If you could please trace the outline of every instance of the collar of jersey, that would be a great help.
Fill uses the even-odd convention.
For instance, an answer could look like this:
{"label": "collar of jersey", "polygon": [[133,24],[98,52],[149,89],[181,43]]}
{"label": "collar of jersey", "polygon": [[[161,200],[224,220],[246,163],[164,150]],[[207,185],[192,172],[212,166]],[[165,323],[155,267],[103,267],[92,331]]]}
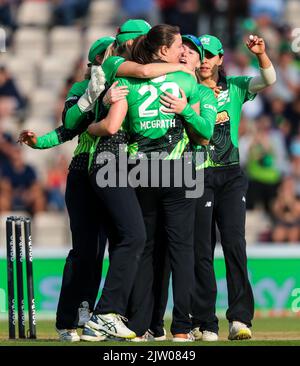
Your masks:
{"label": "collar of jersey", "polygon": [[219,78],[218,84],[217,85],[222,87],[222,91],[224,91],[228,89],[228,84],[225,76],[221,75]]}

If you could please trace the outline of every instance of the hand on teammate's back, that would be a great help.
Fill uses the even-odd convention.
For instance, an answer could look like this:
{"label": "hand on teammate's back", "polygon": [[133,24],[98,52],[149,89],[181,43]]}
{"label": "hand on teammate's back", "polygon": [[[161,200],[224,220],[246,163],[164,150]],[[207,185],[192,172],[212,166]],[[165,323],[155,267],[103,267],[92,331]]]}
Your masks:
{"label": "hand on teammate's back", "polygon": [[126,85],[122,86],[117,86],[118,82],[119,81],[117,81],[113,83],[106,93],[103,99],[103,101],[104,105],[108,106],[120,100],[121,100],[125,99],[128,94],[129,93],[128,88]]}
{"label": "hand on teammate's back", "polygon": [[172,94],[166,91],[162,94],[160,98],[160,102],[165,106],[161,108],[162,112],[167,113],[172,113],[181,114],[187,104],[187,99],[184,91],[180,88],[181,95],[181,99]]}

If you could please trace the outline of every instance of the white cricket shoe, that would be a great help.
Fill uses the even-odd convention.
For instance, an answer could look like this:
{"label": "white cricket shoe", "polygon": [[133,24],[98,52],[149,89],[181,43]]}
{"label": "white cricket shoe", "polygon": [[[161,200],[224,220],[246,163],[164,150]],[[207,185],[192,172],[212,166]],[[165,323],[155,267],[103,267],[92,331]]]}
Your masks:
{"label": "white cricket shoe", "polygon": [[212,342],[217,341],[218,341],[218,334],[214,332],[206,330],[205,329],[202,333],[202,341]]}
{"label": "white cricket shoe", "polygon": [[166,341],[167,339],[167,333],[165,328],[163,328],[163,335],[159,336],[156,336],[154,332],[150,329],[149,329],[147,333],[148,335],[148,341]]}
{"label": "white cricket shoe", "polygon": [[198,341],[202,340],[202,333],[199,327],[196,327],[192,329],[192,333],[195,339],[195,341]]}
{"label": "white cricket shoe", "polygon": [[175,342],[191,342],[195,341],[195,339],[192,333],[192,332],[188,333],[182,334],[177,334],[173,335],[173,337],[172,341]]}
{"label": "white cricket shoe", "polygon": [[91,319],[86,323],[90,328],[102,331],[106,333],[115,337],[130,339],[135,338],[136,334],[128,328],[126,326],[123,321],[127,321],[127,319],[118,314],[111,313],[109,314],[102,314],[92,315]]}
{"label": "white cricket shoe", "polygon": [[238,321],[234,321],[231,323],[229,323],[229,334],[228,339],[231,340],[240,340],[251,339],[252,335],[251,331],[247,325]]}
{"label": "white cricket shoe", "polygon": [[131,339],[128,340],[131,342],[139,343],[142,342],[147,342],[152,340],[149,337],[149,333],[147,332],[142,336],[137,336]]}
{"label": "white cricket shoe", "polygon": [[103,333],[100,331],[98,331],[89,327],[90,326],[85,325],[83,329],[82,334],[80,338],[83,341],[91,341],[89,342],[98,341],[102,341],[106,340],[107,336]]}
{"label": "white cricket shoe", "polygon": [[78,316],[79,320],[78,321],[78,325],[79,327],[83,327],[90,319],[91,315],[90,313],[89,304],[87,301],[83,301],[80,305],[79,309],[78,310]]}
{"label": "white cricket shoe", "polygon": [[80,338],[78,334],[76,329],[57,329],[56,327],[56,330],[59,336],[59,340],[65,342],[75,342],[80,341]]}
{"label": "white cricket shoe", "polygon": [[164,328],[164,334],[161,336],[155,337],[154,333],[150,330],[149,330],[142,336],[138,336],[129,340],[132,342],[137,342],[135,343],[142,342],[147,342],[162,341],[166,341],[166,331]]}

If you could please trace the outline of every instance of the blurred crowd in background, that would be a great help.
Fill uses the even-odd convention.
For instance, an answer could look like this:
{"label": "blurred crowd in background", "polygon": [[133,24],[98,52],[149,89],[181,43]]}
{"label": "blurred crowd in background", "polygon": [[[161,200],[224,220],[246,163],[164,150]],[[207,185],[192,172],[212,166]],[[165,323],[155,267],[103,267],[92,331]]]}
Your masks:
{"label": "blurred crowd in background", "polygon": [[179,25],[182,33],[199,35],[209,33],[218,36],[225,46],[225,69],[228,75],[257,75],[258,65],[245,46],[245,39],[251,34],[256,34],[264,38],[277,73],[277,83],[245,105],[240,126],[240,152],[241,164],[249,178],[247,226],[247,238],[249,243],[266,242],[300,242],[300,51],[292,48],[292,44],[300,46],[300,29],[298,43],[294,29],[299,27],[300,1],[294,0],[77,0],[0,0],[1,51],[0,56],[0,215],[12,211],[24,211],[35,216],[45,212],[65,212],[64,193],[68,166],[76,141],[45,151],[37,151],[17,145],[16,141],[21,129],[31,129],[39,135],[48,132],[61,124],[61,114],[66,94],[73,82],[82,80],[86,67],[86,54],[91,43],[102,36],[115,34],[118,26],[127,18],[145,18],[151,25],[166,23]]}

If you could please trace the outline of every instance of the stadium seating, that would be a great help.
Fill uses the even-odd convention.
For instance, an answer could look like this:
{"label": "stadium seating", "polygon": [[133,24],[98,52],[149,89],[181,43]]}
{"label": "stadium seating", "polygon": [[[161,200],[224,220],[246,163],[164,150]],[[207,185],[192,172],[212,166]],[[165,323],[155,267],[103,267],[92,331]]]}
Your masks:
{"label": "stadium seating", "polygon": [[47,88],[51,90],[52,94],[56,94],[60,91],[63,86],[65,79],[71,75],[74,65],[75,59],[63,58],[61,55],[60,57],[56,55],[52,55],[44,59],[40,66],[39,71],[39,76],[40,84],[41,88]]}
{"label": "stadium seating", "polygon": [[47,34],[45,30],[35,28],[31,27],[22,27],[15,32],[14,39],[14,51],[15,57],[22,59],[23,61],[30,62],[30,60],[41,60],[47,53]]}
{"label": "stadium seating", "polygon": [[70,238],[67,215],[64,213],[48,212],[40,213],[35,216],[32,227],[34,242],[33,240],[33,244],[37,243],[39,247],[48,248],[57,248],[61,247],[70,243]]}
{"label": "stadium seating", "polygon": [[115,0],[105,1],[107,0],[97,0],[92,2],[90,7],[89,14],[89,24],[92,26],[101,24],[102,25],[110,25],[111,20],[114,15],[115,15],[116,11],[117,5]]}
{"label": "stadium seating", "polygon": [[259,240],[259,235],[264,232],[265,232],[270,229],[271,224],[270,220],[264,212],[264,211],[260,209],[255,209],[257,210],[249,210],[247,211],[246,220],[246,240],[248,245],[255,244],[260,241]]}
{"label": "stadium seating", "polygon": [[22,216],[29,217],[28,213],[23,211],[14,211],[12,212],[6,212],[2,214],[0,214],[0,250],[2,253],[6,253],[6,218],[10,216]]}
{"label": "stadium seating", "polygon": [[50,23],[51,19],[51,12],[50,3],[45,1],[46,2],[28,1],[21,2],[18,12],[17,18],[18,24],[22,26],[27,25],[31,25],[46,26]]}
{"label": "stadium seating", "polygon": [[[114,19],[119,9],[117,0],[92,0],[88,14],[84,22],[67,27],[53,26],[50,1],[38,1],[28,0],[22,1],[17,11],[17,17],[18,29],[13,33],[12,44],[6,53],[1,53],[1,62],[8,67],[20,90],[28,99],[29,105],[23,124],[14,116],[1,121],[1,128],[5,131],[11,133],[16,139],[21,129],[30,129],[40,135],[48,132],[61,123],[56,120],[55,112],[58,108],[57,103],[61,94],[67,78],[71,76],[74,66],[81,57],[87,58],[87,53],[90,46],[95,40],[103,36],[110,36],[116,33]],[[45,180],[50,163],[56,155],[61,153],[70,160],[76,144],[77,138],[57,148],[38,152],[29,148],[24,148],[24,159],[36,168],[41,180]],[[255,243],[259,238],[259,234],[263,231],[268,230],[270,223],[266,217],[261,211],[249,211],[247,215],[246,230],[248,243]],[[66,234],[58,223],[58,231],[57,235],[47,230],[47,214],[39,218],[36,228],[38,236],[34,242],[38,244],[41,239],[41,245],[45,246],[52,243],[45,243],[45,238],[52,237],[50,233],[56,236],[53,240],[54,245],[62,245],[66,243]],[[300,5],[299,0],[291,0],[287,2],[285,19],[294,26],[298,26],[299,21]],[[49,224],[52,230],[58,220],[65,225],[65,231],[69,232],[65,218],[54,218],[55,213],[51,213]],[[42,232],[43,228],[49,235]]]}
{"label": "stadium seating", "polygon": [[1,127],[4,131],[12,136],[14,140],[17,140],[20,130],[20,126],[17,118],[12,116],[8,116],[8,117],[2,119],[1,122]]}
{"label": "stadium seating", "polygon": [[78,57],[81,55],[82,45],[82,38],[81,33],[79,29],[75,27],[64,27],[58,26],[54,27],[50,33],[49,38],[50,43],[49,45],[52,55],[58,56],[58,55],[62,56],[66,59],[73,58],[73,59]]}
{"label": "stadium seating", "polygon": [[[45,118],[50,118],[48,119],[54,118],[54,114],[57,98],[55,94],[51,89],[45,88],[39,88],[34,91],[32,95],[31,101],[30,112],[31,117],[36,118],[44,117]],[[41,122],[39,125],[41,126]]]}
{"label": "stadium seating", "polygon": [[116,32],[116,28],[109,26],[102,27],[98,26],[93,26],[88,29],[85,34],[84,39],[84,46],[85,50],[84,55],[87,55],[88,51],[89,48],[92,43],[101,37],[108,36],[114,36]]}
{"label": "stadium seating", "polygon": [[299,28],[299,20],[300,8],[300,4],[298,0],[289,0],[287,3],[285,17],[287,21],[292,27]]}

